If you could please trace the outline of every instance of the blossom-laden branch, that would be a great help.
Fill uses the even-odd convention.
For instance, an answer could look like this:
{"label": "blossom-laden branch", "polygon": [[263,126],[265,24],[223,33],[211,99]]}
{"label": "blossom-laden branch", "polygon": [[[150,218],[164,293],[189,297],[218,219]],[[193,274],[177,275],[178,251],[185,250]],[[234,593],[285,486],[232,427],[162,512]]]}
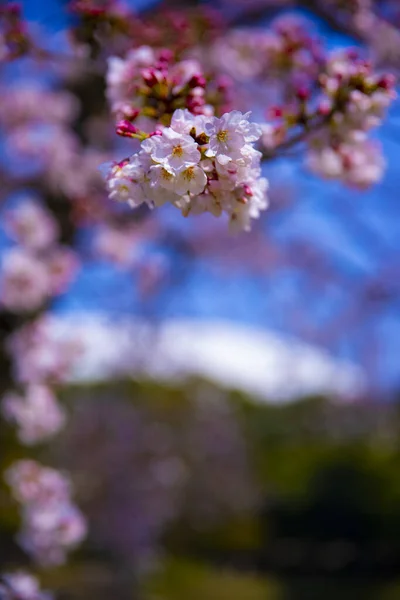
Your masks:
{"label": "blossom-laden branch", "polygon": [[[231,32],[217,42],[216,56],[220,56],[219,73],[227,64],[232,88],[234,77],[245,82],[256,79],[261,84],[266,83],[284,76],[284,87],[277,92],[284,102],[268,109],[269,122],[262,124],[255,142],[260,136],[265,159],[271,159],[302,143],[307,147],[306,164],[315,173],[326,178],[340,180],[351,186],[365,188],[380,180],[384,167],[384,161],[378,144],[369,140],[367,134],[373,128],[378,126],[395,95],[393,76],[374,73],[372,65],[352,50],[325,55],[318,41],[309,35],[303,25],[292,19],[283,19],[273,26],[272,32],[254,34],[251,30]],[[114,114],[124,119],[117,123],[116,132],[121,135],[142,140],[148,135],[166,137],[169,125],[182,119],[181,108],[198,118],[193,127],[193,141],[201,142],[203,157],[209,157],[207,127],[206,120],[227,106],[227,99],[216,102],[201,63],[190,59],[173,63],[172,56],[164,50],[157,56],[147,46],[130,51],[125,59],[113,58],[109,60],[107,96]],[[189,165],[183,162],[173,173],[164,169],[164,178],[154,178],[155,169],[164,161],[153,155],[141,174],[132,171],[131,163],[123,161],[113,167],[108,178],[110,197],[114,199],[127,199],[134,207],[147,199],[149,206],[157,206],[170,201],[184,213],[210,212],[216,215],[227,212],[232,222],[249,230],[249,214],[258,217],[260,208],[266,208],[265,183],[263,204],[257,201],[258,210],[252,210],[248,195],[236,192],[241,185],[252,191],[254,176],[245,170],[244,159],[227,153],[223,158],[226,172],[222,173],[220,168],[208,168],[207,177],[194,193],[188,186],[176,197],[167,194],[166,189],[176,194],[179,172],[199,164],[198,160]],[[245,143],[239,126],[222,130],[228,145],[240,139]],[[230,180],[230,191],[236,191],[229,196],[225,179],[228,172]],[[221,117],[227,121],[236,113],[232,112]],[[144,184],[148,190],[143,196]],[[176,135],[176,125],[171,126]]]}
{"label": "blossom-laden branch", "polygon": [[[31,317],[47,307],[50,298],[64,292],[76,271],[78,261],[73,251],[58,244],[59,230],[56,222],[48,210],[33,200],[24,200],[6,214],[5,223],[6,232],[20,244],[5,252],[0,282],[0,301],[5,309],[26,318],[26,324],[14,331],[7,341],[7,349],[12,359],[15,382],[24,393],[9,391],[3,397],[2,412],[7,421],[17,424],[19,441],[28,447],[44,442],[56,435],[65,425],[66,413],[57,400],[52,390],[70,368],[80,350],[75,340],[70,344],[55,339],[51,324],[46,328],[46,319]],[[84,517],[70,499],[71,485],[67,478],[53,469],[44,467],[32,461],[27,460],[14,464],[5,475],[15,498],[22,506],[23,525],[19,538],[20,544],[35,561],[44,564],[59,564],[65,562],[67,553],[86,536],[86,525]],[[16,579],[8,578],[7,586],[22,586],[20,597],[24,599],[23,586],[35,590],[34,581],[15,575]]]}

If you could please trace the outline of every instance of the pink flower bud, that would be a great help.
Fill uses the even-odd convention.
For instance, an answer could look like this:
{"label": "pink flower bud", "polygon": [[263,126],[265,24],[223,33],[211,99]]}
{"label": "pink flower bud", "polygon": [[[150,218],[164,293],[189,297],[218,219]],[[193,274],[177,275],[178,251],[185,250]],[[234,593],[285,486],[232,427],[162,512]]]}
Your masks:
{"label": "pink flower bud", "polygon": [[191,112],[197,112],[199,108],[201,108],[204,106],[205,102],[204,98],[200,96],[188,96],[187,98],[186,105],[187,109]]}
{"label": "pink flower bud", "polygon": [[162,131],[160,130],[156,130],[152,132],[149,135],[149,137],[157,136],[161,136],[162,135]]}
{"label": "pink flower bud", "polygon": [[348,170],[352,168],[353,166],[353,161],[352,157],[348,154],[344,154],[343,156],[342,154],[342,163],[345,170]]}
{"label": "pink flower bud", "polygon": [[117,134],[122,136],[129,137],[133,135],[134,134],[138,133],[138,128],[128,121],[126,120],[122,120],[117,123],[116,130]]}
{"label": "pink flower bud", "polygon": [[309,90],[307,88],[303,87],[299,87],[296,91],[296,94],[299,100],[301,101],[305,101],[309,98],[310,94]]}
{"label": "pink flower bud", "polygon": [[160,51],[159,56],[158,58],[160,62],[171,62],[173,58],[173,52],[170,50],[165,48]]}
{"label": "pink flower bud", "polygon": [[274,107],[270,107],[267,111],[267,118],[278,119],[283,117],[283,108],[278,106],[272,106]]}
{"label": "pink flower bud", "polygon": [[8,6],[3,9],[5,13],[9,14],[10,16],[19,18],[21,15],[22,10],[20,4],[16,2],[10,2]]}
{"label": "pink flower bud", "polygon": [[322,99],[319,104],[318,107],[318,113],[323,116],[326,116],[331,112],[332,108],[332,104],[330,100],[326,99]]}
{"label": "pink flower bud", "polygon": [[159,79],[158,74],[156,70],[152,68],[145,68],[147,69],[143,69],[141,73],[144,81],[149,87],[153,87],[159,83]]}
{"label": "pink flower bud", "polygon": [[140,110],[130,106],[126,106],[128,107],[124,108],[124,116],[130,121],[132,121],[137,118],[140,113]]}
{"label": "pink flower bud", "polygon": [[358,59],[359,57],[359,52],[355,48],[351,48],[346,51],[347,56],[349,60],[354,61]]}
{"label": "pink flower bud", "polygon": [[188,85],[193,88],[199,87],[203,88],[205,87],[207,82],[206,81],[205,77],[201,74],[200,73],[192,76],[193,77],[189,80]]}
{"label": "pink flower bud", "polygon": [[395,83],[395,79],[394,75],[390,74],[384,74],[380,79],[377,84],[380,88],[387,90],[391,90],[394,87]]}
{"label": "pink flower bud", "polygon": [[223,92],[231,88],[232,88],[232,81],[229,77],[225,75],[221,75],[216,79],[217,87],[218,91]]}

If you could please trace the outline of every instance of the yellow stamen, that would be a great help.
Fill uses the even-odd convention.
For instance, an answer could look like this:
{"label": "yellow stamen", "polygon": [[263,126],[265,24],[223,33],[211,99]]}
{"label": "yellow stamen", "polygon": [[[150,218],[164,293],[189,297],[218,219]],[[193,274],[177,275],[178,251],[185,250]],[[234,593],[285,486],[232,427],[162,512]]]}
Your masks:
{"label": "yellow stamen", "polygon": [[220,130],[217,134],[217,138],[218,142],[223,143],[227,141],[229,136],[227,130]]}
{"label": "yellow stamen", "polygon": [[163,168],[162,171],[162,178],[167,181],[171,180],[173,176],[172,174],[167,171],[167,170]]}
{"label": "yellow stamen", "polygon": [[176,146],[175,145],[172,151],[172,156],[181,158],[183,154],[183,150],[180,144]]}
{"label": "yellow stamen", "polygon": [[188,167],[183,173],[183,175],[186,180],[190,181],[195,177],[194,172],[194,166],[190,166],[192,167]]}

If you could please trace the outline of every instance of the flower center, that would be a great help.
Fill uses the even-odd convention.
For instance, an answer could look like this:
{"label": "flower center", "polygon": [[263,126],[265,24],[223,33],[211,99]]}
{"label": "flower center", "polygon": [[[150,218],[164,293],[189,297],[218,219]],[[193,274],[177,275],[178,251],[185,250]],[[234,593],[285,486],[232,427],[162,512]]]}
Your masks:
{"label": "flower center", "polygon": [[190,166],[192,167],[188,167],[183,173],[183,175],[186,180],[191,181],[194,177],[194,166]]}
{"label": "flower center", "polygon": [[120,184],[119,188],[119,192],[124,195],[129,193],[129,186],[126,184]]}
{"label": "flower center", "polygon": [[220,130],[216,135],[218,142],[223,143],[227,141],[228,139],[228,131],[226,130]]}
{"label": "flower center", "polygon": [[183,150],[181,145],[179,144],[175,146],[174,145],[172,152],[172,156],[180,158],[183,154]]}
{"label": "flower center", "polygon": [[172,174],[167,171],[167,170],[163,168],[162,171],[162,178],[167,181],[171,180],[173,176],[172,175]]}

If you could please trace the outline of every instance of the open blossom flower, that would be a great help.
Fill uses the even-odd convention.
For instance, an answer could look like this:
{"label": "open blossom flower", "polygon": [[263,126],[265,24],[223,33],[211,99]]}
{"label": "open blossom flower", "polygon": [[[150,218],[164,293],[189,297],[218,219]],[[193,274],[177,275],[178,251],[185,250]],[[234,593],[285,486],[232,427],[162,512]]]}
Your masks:
{"label": "open blossom flower", "polygon": [[146,195],[143,187],[144,181],[144,171],[142,170],[132,169],[132,164],[126,164],[122,166],[118,165],[114,165],[111,170],[112,176],[108,178],[107,185],[110,199],[119,202],[129,204],[132,208],[139,206],[146,201]]}
{"label": "open blossom flower", "polygon": [[13,573],[7,573],[1,576],[0,577],[0,596],[1,600],[51,600],[52,598],[51,594],[41,590],[37,579],[31,575],[23,571],[18,571]]}
{"label": "open blossom flower", "polygon": [[160,206],[168,202],[178,208],[184,216],[209,212],[216,216],[227,213],[233,228],[249,230],[251,218],[258,218],[261,210],[267,208],[267,181],[261,177],[260,161],[262,155],[252,145],[262,134],[260,126],[248,122],[249,115],[236,111],[223,115],[220,119],[203,115],[195,116],[188,111],[179,109],[172,114],[171,127],[164,128],[161,135],[154,135],[144,140],[138,153],[111,168],[108,176],[107,183],[111,198],[136,206],[145,201],[149,207]]}
{"label": "open blossom flower", "polygon": [[20,244],[33,250],[41,250],[50,246],[55,242],[59,234],[58,227],[50,212],[43,207],[39,202],[31,199],[27,199],[19,203],[17,207],[7,212],[4,221],[4,225],[7,233],[11,236]]}
{"label": "open blossom flower", "polygon": [[193,165],[181,170],[177,175],[174,189],[178,195],[182,195],[189,193],[197,195],[203,192],[207,182],[207,177],[205,172],[199,167],[195,165]]}
{"label": "open blossom flower", "polygon": [[38,309],[46,300],[49,296],[50,291],[49,287],[50,283],[49,273],[45,264],[35,256],[29,252],[15,247],[4,254],[2,268],[0,275],[0,302],[4,307],[13,312],[29,312]]}
{"label": "open blossom flower", "polygon": [[215,157],[219,163],[224,164],[241,156],[241,151],[245,143],[245,139],[238,122],[238,118],[234,114],[239,111],[233,111],[232,113],[223,115],[222,119],[213,118],[211,123],[206,123],[206,132],[209,137],[209,142],[206,154],[209,157]]}
{"label": "open blossom flower", "polygon": [[27,388],[26,396],[22,397],[15,393],[9,393],[3,398],[2,407],[3,414],[7,420],[14,422],[18,425],[19,430],[18,435],[21,442],[28,445],[34,444],[53,436],[61,430],[65,423],[66,416],[64,411],[57,401],[52,392],[48,387],[41,385],[32,385]]}
{"label": "open blossom flower", "polygon": [[167,170],[171,169],[173,173],[190,166],[195,165],[199,162],[201,157],[197,144],[191,136],[176,132],[171,128],[165,128],[160,136],[154,136],[146,140],[142,144],[142,149],[149,154],[154,162],[162,164]]}
{"label": "open blossom flower", "polygon": [[71,484],[68,478],[56,470],[42,465],[32,460],[22,460],[13,464],[6,473],[6,480],[12,490],[14,497],[22,506],[22,529],[18,537],[23,548],[38,562],[45,565],[55,565],[64,563],[68,552],[74,549],[85,538],[87,531],[86,521],[77,507],[71,502]]}

